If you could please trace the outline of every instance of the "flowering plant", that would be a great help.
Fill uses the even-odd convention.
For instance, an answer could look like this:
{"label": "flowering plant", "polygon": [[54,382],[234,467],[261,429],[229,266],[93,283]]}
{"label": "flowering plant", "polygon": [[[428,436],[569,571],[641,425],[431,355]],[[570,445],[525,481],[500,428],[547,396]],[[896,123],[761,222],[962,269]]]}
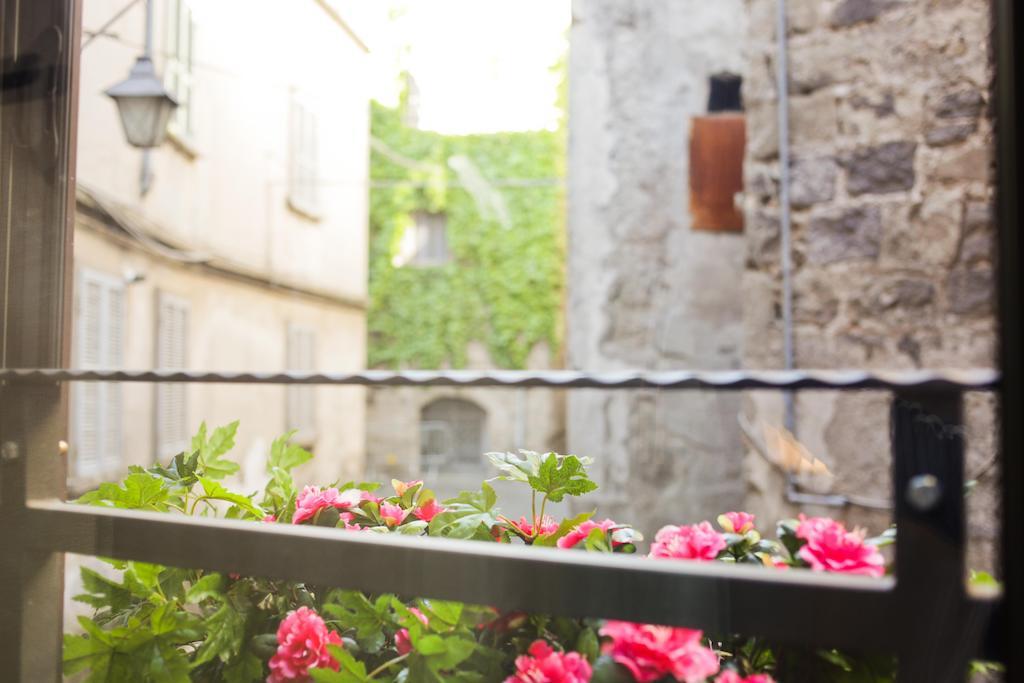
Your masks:
{"label": "flowering plant", "polygon": [[[892,680],[893,663],[889,657],[867,661],[839,653],[775,645],[761,640],[676,627],[590,619],[553,618],[446,601],[358,591],[108,559],[113,571],[80,570],[86,593],[75,598],[93,608],[92,617],[80,617],[81,632],[64,635],[65,673],[94,681],[225,681],[232,683],[301,681],[421,683],[442,681],[528,683],[640,682],[728,683],[818,680],[829,681]],[[221,481],[239,469],[226,455],[234,445],[237,421],[208,433],[204,424],[188,449],[163,466],[133,467],[123,482],[103,484],[77,501],[84,504],[274,523],[334,527],[341,533],[403,534],[543,546],[569,551],[636,553],[643,536],[630,526],[584,513],[560,521],[548,515],[548,504],[597,489],[587,472],[589,458],[529,452],[488,454],[501,479],[521,483],[532,491],[531,509],[515,519],[499,512],[495,490],[488,484],[440,502],[422,481],[392,481],[390,490],[375,483],[354,482],[297,488],[291,472],[313,456],[284,436],[273,442],[267,462],[268,482],[262,492],[247,495],[229,490]],[[739,562],[766,566],[881,576],[886,566],[878,547],[892,541],[892,533],[872,539],[831,519],[802,517],[778,523],[776,539],[763,538],[751,514],[730,511],[719,517],[717,529],[708,521],[659,529],[645,561]]]}

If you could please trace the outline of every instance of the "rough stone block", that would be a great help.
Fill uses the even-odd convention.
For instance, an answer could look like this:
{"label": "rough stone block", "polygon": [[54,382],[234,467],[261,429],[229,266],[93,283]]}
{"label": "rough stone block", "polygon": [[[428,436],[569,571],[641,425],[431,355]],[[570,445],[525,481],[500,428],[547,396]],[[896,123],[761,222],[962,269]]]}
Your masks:
{"label": "rough stone block", "polygon": [[934,98],[933,113],[937,118],[944,119],[978,118],[984,107],[984,96],[976,90],[970,89],[946,93]]}
{"label": "rough stone block", "polygon": [[838,109],[836,97],[828,88],[809,95],[790,97],[790,117],[791,139],[794,146],[798,147],[816,143],[831,142],[835,140],[838,130]]}
{"label": "rough stone block", "polygon": [[747,117],[747,144],[748,152],[754,160],[768,160],[776,158],[778,154],[777,108],[775,102],[761,102],[749,107],[746,113]]}
{"label": "rough stone block", "polygon": [[867,258],[872,259],[876,258],[880,251],[882,232],[881,212],[877,206],[861,206],[846,209],[838,213],[825,214],[812,217],[807,236],[807,255],[810,262],[824,264],[853,259]]}
{"label": "rough stone block", "polygon": [[777,262],[779,258],[779,241],[780,227],[778,214],[761,209],[748,214],[746,225],[747,264],[756,268],[761,268]]}
{"label": "rough stone block", "polygon": [[834,28],[843,28],[864,22],[872,21],[896,3],[891,0],[843,0],[833,11],[830,22]]}
{"label": "rough stone block", "polygon": [[982,143],[978,144],[965,146],[961,149],[949,150],[944,150],[945,153],[934,162],[932,177],[941,181],[989,182],[992,162],[992,151]]}
{"label": "rough stone block", "polygon": [[914,161],[917,145],[910,141],[896,141],[874,146],[861,148],[856,150],[842,161],[847,171],[847,190],[852,195],[893,193],[910,190],[914,186],[915,180]]}
{"label": "rough stone block", "polygon": [[956,123],[934,126],[929,127],[925,134],[925,140],[928,145],[934,147],[939,147],[948,145],[965,140],[976,131],[978,126],[976,121],[972,122]]}
{"label": "rough stone block", "polygon": [[990,314],[993,309],[993,302],[995,294],[993,272],[991,268],[959,268],[952,271],[947,278],[946,283],[948,307],[951,312],[966,315],[981,315]]}
{"label": "rough stone block", "polygon": [[835,193],[835,187],[838,168],[836,161],[833,157],[821,157],[817,158],[795,158],[792,163],[790,197],[792,207],[803,208],[833,200]]}

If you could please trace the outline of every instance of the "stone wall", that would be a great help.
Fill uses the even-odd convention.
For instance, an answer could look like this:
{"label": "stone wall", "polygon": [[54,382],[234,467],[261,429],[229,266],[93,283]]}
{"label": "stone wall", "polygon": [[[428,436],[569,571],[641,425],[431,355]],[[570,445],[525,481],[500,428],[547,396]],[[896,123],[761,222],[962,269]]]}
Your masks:
{"label": "stone wall", "polygon": [[[992,366],[994,358],[992,239],[992,123],[989,116],[989,3],[983,0],[790,0],[789,37],[791,71],[788,94],[791,123],[795,346],[797,367],[935,368]],[[775,85],[775,0],[745,0],[750,15],[749,58],[744,87],[749,129],[746,169],[747,256],[744,277],[744,366],[779,367],[783,360],[779,248],[777,97]],[[888,396],[862,393],[800,395],[797,408],[799,438],[833,470],[834,478],[824,483],[825,490],[888,497]],[[972,566],[990,566],[997,530],[993,523],[998,473],[992,470],[994,407],[987,396],[968,397],[969,476],[980,480],[969,500]],[[769,516],[797,511],[783,504],[783,478],[753,454],[747,462],[748,504]],[[749,396],[746,412],[755,419],[782,424],[780,396]],[[888,521],[888,514],[851,509],[850,520],[877,529]]]}
{"label": "stone wall", "polygon": [[[569,74],[569,192],[566,332],[568,368],[589,371],[696,368],[723,369],[739,367],[742,318],[740,279],[745,246],[742,234],[694,232],[688,207],[690,119],[707,113],[709,77],[722,71],[743,72],[746,17],[741,0],[576,0],[573,4]],[[629,521],[649,534],[665,523],[703,520],[713,510],[731,508],[743,500],[742,449],[736,426],[740,397],[732,394],[572,391],[567,398],[568,451],[596,458],[596,478],[602,486],[595,498],[579,506]]]}

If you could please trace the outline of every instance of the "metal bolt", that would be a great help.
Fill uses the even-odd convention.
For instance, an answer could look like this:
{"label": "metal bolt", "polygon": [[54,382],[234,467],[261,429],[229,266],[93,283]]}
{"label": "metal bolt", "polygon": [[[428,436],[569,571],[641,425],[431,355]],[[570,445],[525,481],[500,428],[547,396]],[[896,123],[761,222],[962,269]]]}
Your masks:
{"label": "metal bolt", "polygon": [[60,440],[58,443],[58,451],[61,456],[67,456],[69,450],[69,446],[68,442],[64,440]]}
{"label": "metal bolt", "polygon": [[0,462],[12,462],[18,459],[19,455],[18,445],[13,441],[5,441],[0,448]]}
{"label": "metal bolt", "polygon": [[913,477],[908,484],[906,494],[907,499],[911,506],[921,512],[926,512],[934,508],[940,501],[942,497],[942,487],[938,478],[931,474],[922,474]]}

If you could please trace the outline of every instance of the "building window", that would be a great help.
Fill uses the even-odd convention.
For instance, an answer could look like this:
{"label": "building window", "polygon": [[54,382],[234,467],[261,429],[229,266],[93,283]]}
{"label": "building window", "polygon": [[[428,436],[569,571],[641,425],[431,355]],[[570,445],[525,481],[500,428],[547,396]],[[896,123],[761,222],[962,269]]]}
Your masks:
{"label": "building window", "polygon": [[[190,432],[188,420],[187,391],[188,385],[180,383],[161,383],[156,386],[155,417],[156,452],[161,461],[188,449],[190,445]],[[189,319],[189,307],[186,301],[165,293],[157,293],[157,317],[155,365],[158,370],[182,370],[187,368],[187,355]]]}
{"label": "building window", "polygon": [[741,77],[726,73],[712,76],[709,83],[708,115],[693,118],[690,143],[690,212],[693,230],[724,232],[742,232],[744,224],[743,214],[736,205],[736,197],[743,189],[743,163],[746,141],[745,117],[742,111]]}
{"label": "building window", "polygon": [[[81,271],[79,275],[75,303],[75,366],[84,369],[120,369],[124,364],[123,340],[125,296],[123,284],[115,278],[90,271]],[[114,470],[120,465],[122,456],[122,405],[120,384],[105,382],[79,382],[73,384],[72,421],[74,470],[77,476],[85,478],[99,476]]]}
{"label": "building window", "polygon": [[447,233],[447,218],[445,214],[418,211],[411,215],[412,222],[404,233],[394,265],[399,266],[410,265],[424,267],[439,266],[449,263],[451,259]]}
{"label": "building window", "polygon": [[420,430],[421,440],[421,468],[431,471],[445,471],[479,469],[483,461],[486,412],[473,402],[458,399],[438,399],[425,406],[421,412]]}
{"label": "building window", "polygon": [[318,217],[320,213],[319,182],[319,162],[318,119],[315,113],[305,104],[293,100],[291,104],[289,151],[290,157],[289,180],[289,203],[292,208],[310,217]]}
{"label": "building window", "polygon": [[167,58],[165,74],[168,90],[177,101],[178,105],[169,124],[169,131],[182,138],[190,138],[193,132],[193,59],[195,26],[188,0],[169,0],[167,22]]}
{"label": "building window", "polygon": [[[310,444],[315,440],[317,431],[316,424],[315,387],[308,385],[289,385],[286,389],[286,429],[296,431],[296,439],[301,443]],[[315,370],[315,332],[310,328],[298,325],[290,324],[287,330],[286,355],[286,370],[290,372],[311,372]]]}

